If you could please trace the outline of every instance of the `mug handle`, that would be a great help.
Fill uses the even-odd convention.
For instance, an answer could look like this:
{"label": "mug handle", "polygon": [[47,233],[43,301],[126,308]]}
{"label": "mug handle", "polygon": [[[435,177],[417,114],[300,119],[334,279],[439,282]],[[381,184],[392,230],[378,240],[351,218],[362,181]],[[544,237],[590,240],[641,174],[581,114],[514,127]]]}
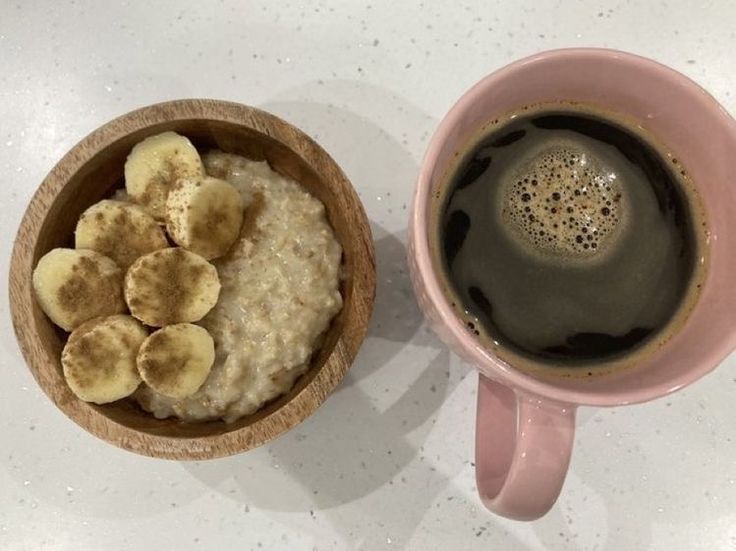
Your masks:
{"label": "mug handle", "polygon": [[479,494],[485,506],[495,513],[517,520],[534,520],[548,512],[558,497],[567,472],[574,440],[576,407],[568,404],[556,402],[511,389],[480,374],[477,403],[476,436],[476,481]]}

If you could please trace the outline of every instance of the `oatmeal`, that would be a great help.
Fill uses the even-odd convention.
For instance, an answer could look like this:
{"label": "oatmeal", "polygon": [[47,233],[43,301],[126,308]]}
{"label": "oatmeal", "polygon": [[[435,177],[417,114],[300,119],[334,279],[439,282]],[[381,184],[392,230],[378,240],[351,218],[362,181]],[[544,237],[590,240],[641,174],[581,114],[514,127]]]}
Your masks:
{"label": "oatmeal", "polygon": [[215,151],[204,156],[203,161],[208,174],[228,181],[238,189],[247,207],[241,236],[227,255],[214,261],[222,287],[217,304],[199,324],[210,332],[215,342],[215,362],[205,383],[194,395],[181,399],[167,398],[144,386],[133,395],[143,408],[160,418],[176,416],[190,422],[221,418],[229,422],[254,412],[267,402],[289,391],[298,377],[308,369],[309,363],[332,319],[343,306],[339,288],[342,250],[326,218],[324,206],[297,183],[276,173],[264,162],[254,162],[238,156]]}

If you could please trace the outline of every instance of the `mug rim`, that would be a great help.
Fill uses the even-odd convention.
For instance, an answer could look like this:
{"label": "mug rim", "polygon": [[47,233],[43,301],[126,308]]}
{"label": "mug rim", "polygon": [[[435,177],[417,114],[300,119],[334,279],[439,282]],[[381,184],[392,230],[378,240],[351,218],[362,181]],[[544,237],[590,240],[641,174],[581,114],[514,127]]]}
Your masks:
{"label": "mug rim", "polygon": [[485,76],[462,95],[442,119],[433,133],[419,169],[410,218],[411,245],[417,258],[430,268],[417,270],[416,277],[422,280],[425,293],[435,308],[444,327],[472,359],[477,370],[518,390],[568,404],[595,406],[613,406],[644,402],[664,396],[689,385],[716,368],[731,352],[736,342],[736,337],[721,340],[720,346],[703,351],[701,360],[677,379],[635,391],[630,389],[591,393],[582,387],[574,389],[560,386],[549,380],[540,379],[513,367],[474,339],[469,339],[464,324],[455,313],[432,265],[427,228],[429,215],[427,207],[432,177],[442,150],[463,116],[488,89],[501,83],[512,74],[528,66],[569,57],[588,57],[602,62],[619,61],[646,66],[650,70],[695,94],[703,107],[718,112],[728,126],[731,134],[736,138],[736,122],[725,109],[707,90],[685,75],[657,61],[635,54],[609,48],[563,48],[539,52],[512,62]]}

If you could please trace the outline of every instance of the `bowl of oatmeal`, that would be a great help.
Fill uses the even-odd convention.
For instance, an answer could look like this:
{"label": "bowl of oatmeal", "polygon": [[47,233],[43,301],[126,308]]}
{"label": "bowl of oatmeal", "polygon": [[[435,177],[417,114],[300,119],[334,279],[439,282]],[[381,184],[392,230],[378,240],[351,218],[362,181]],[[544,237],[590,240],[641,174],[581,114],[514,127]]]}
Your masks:
{"label": "bowl of oatmeal", "polygon": [[[148,456],[176,459],[206,459],[238,453],[259,446],[296,425],[316,410],[346,374],[366,333],[375,291],[374,253],[369,224],[357,194],[340,168],[320,146],[298,129],[272,115],[244,105],[214,100],[181,100],[145,107],[109,122],[81,141],[53,168],[33,198],[19,228],[12,257],[10,279],[11,312],[20,347],[29,368],[43,390],[64,413],[89,432],[119,447]],[[74,328],[53,323],[33,287],[34,270],[48,253],[74,247],[75,224],[83,213],[101,201],[134,201],[125,192],[126,160],[137,143],[170,132],[187,138],[200,155],[205,177],[224,182],[236,190],[243,207],[243,226],[228,249],[206,257],[219,278],[219,296],[203,318],[193,321],[198,331],[210,334],[215,353],[205,379],[184,396],[165,392],[146,376],[133,393],[105,403],[87,399],[68,384],[60,358],[68,340],[81,344]],[[165,323],[149,322],[130,305],[131,314],[141,320],[142,338]],[[182,244],[171,231],[160,248]],[[110,319],[125,318],[122,305]]]}

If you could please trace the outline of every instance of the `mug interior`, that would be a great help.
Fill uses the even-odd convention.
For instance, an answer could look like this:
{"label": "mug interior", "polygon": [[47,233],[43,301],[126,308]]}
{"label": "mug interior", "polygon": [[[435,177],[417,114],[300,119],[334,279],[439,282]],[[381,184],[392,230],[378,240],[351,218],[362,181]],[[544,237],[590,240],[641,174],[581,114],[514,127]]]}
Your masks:
{"label": "mug interior", "polygon": [[[702,199],[708,221],[710,256],[706,279],[699,298],[683,327],[661,347],[642,359],[640,364],[602,376],[587,378],[538,379],[507,365],[477,344],[469,348],[469,358],[488,376],[503,379],[529,391],[563,401],[591,405],[611,405],[642,401],[679,389],[713,369],[736,345],[736,287],[731,283],[736,265],[736,217],[732,205],[736,204],[736,191],[730,155],[736,151],[736,123],[712,96],[682,74],[648,59],[618,51],[595,49],[570,49],[546,52],[514,63],[485,78],[463,96],[442,122],[430,145],[418,184],[420,209],[426,211],[432,195],[443,182],[443,174],[455,156],[488,121],[525,105],[559,101],[580,101],[629,116],[666,146],[686,167]],[[454,315],[448,300],[443,294],[435,306],[457,340],[467,342],[463,325]],[[430,286],[439,286],[435,274],[430,274]],[[428,238],[426,224],[421,239],[424,245]]]}

